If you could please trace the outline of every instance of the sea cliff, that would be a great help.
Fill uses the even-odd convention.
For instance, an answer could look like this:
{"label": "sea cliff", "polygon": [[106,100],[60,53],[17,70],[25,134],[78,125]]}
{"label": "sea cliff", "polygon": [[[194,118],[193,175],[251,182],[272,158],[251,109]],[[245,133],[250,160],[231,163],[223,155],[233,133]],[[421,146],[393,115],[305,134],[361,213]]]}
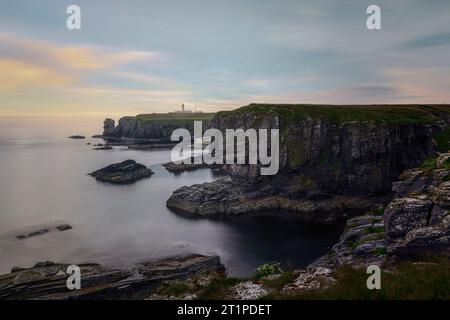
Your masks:
{"label": "sea cliff", "polygon": [[340,218],[346,218],[349,212],[356,211],[363,212],[378,205],[389,201],[392,184],[405,169],[416,167],[425,160],[436,155],[437,151],[448,149],[450,114],[450,105],[388,105],[356,106],[304,105],[270,105],[252,104],[230,112],[220,112],[211,120],[211,127],[218,128],[223,132],[227,129],[280,129],[280,170],[275,176],[261,176],[259,165],[228,165],[226,170],[229,177],[211,183],[182,188],[174,192],[167,202],[168,206],[174,209],[202,215],[244,213],[268,209],[286,209],[296,211],[308,219],[323,222],[332,222]]}

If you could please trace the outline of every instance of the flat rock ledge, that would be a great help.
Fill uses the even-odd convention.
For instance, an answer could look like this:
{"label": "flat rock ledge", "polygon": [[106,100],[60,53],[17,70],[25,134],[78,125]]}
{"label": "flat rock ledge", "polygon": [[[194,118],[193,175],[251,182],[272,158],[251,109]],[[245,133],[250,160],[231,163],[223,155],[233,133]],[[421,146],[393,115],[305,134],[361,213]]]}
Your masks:
{"label": "flat rock ledge", "polygon": [[127,160],[120,163],[113,164],[99,170],[93,172],[89,174],[91,176],[95,178],[99,181],[106,182],[114,184],[128,184],[133,183],[141,179],[150,177],[153,173],[153,171],[142,164],[137,163],[133,160]]}
{"label": "flat rock ledge", "polygon": [[176,211],[203,216],[208,216],[224,214],[241,214],[271,210],[285,210],[297,212],[306,220],[322,223],[333,223],[339,219],[347,217],[345,215],[354,210],[362,211],[371,208],[379,202],[378,199],[368,197],[348,196],[331,196],[321,199],[295,198],[290,198],[286,196],[274,194],[264,188],[257,188],[253,191],[249,191],[245,190],[235,183],[228,176],[209,183],[198,184],[178,189],[170,196],[166,203],[168,207]]}
{"label": "flat rock ledge", "polygon": [[81,274],[81,290],[68,290],[66,283],[68,276],[66,272],[69,265],[50,262],[41,262],[30,268],[13,268],[12,273],[0,276],[0,300],[21,300],[25,299],[42,300],[55,300],[118,299],[143,299],[147,298],[160,287],[164,281],[182,280],[206,272],[225,272],[218,256],[205,256],[196,254],[182,257],[174,257],[156,261],[141,263],[126,269],[115,269],[96,264],[80,264]]}

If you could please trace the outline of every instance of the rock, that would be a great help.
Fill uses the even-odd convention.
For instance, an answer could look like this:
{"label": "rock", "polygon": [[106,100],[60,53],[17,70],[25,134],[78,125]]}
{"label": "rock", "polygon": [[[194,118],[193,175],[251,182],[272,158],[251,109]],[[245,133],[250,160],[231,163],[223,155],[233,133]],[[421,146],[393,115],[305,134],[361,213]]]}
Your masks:
{"label": "rock", "polygon": [[175,129],[186,129],[193,135],[195,120],[201,120],[203,125],[203,130],[206,130],[209,126],[213,114],[203,113],[193,113],[189,114],[145,114],[134,117],[124,117],[119,120],[116,127],[114,120],[110,119],[105,119],[103,137],[106,139],[135,141],[144,140],[157,140],[170,142],[172,133]]}
{"label": "rock", "polygon": [[392,201],[388,206],[384,214],[385,223],[387,230],[387,235],[391,237],[403,236],[413,229],[426,226],[428,222],[429,216],[432,206],[432,202],[426,198],[414,198],[407,197],[403,198],[399,198]]}
{"label": "rock", "polygon": [[90,138],[99,139],[103,138],[103,135],[101,134],[96,134],[98,135],[94,135]]}
{"label": "rock", "polygon": [[314,290],[323,289],[327,287],[336,281],[333,276],[331,269],[322,267],[318,267],[314,268],[311,268],[300,270],[298,275],[294,282],[287,285],[281,290],[285,292],[292,291],[310,291]]}
{"label": "rock", "polygon": [[386,257],[386,244],[385,240],[386,236],[384,226],[383,217],[378,215],[365,215],[349,219],[346,224],[344,231],[337,244],[334,245],[330,252],[312,263],[309,267],[314,268],[320,267],[327,268],[335,268],[346,264],[350,264],[354,266],[366,266],[372,264],[382,265]]}
{"label": "rock", "polygon": [[411,180],[411,172],[406,172],[400,176],[401,180],[394,185],[403,187],[394,189],[396,196],[389,205],[384,214],[387,233],[386,243],[388,255],[393,258],[418,257],[432,255],[439,255],[450,256],[450,220],[449,216],[450,202],[450,184],[448,180],[450,173],[447,162],[450,158],[450,154],[440,154],[436,161],[436,168],[427,170],[416,170]]}
{"label": "rock", "polygon": [[42,229],[25,234],[21,234],[16,236],[17,238],[21,240],[45,234],[49,232],[50,230],[46,228],[44,229]]}
{"label": "rock", "polygon": [[443,208],[450,209],[450,181],[446,181],[438,185],[433,191],[432,198],[433,202]]}
{"label": "rock", "polygon": [[44,235],[51,232],[58,231],[65,231],[73,228],[68,223],[61,223],[64,221],[55,221],[50,223],[32,226],[23,228],[17,231],[12,231],[11,234],[16,238],[20,240],[24,240],[30,238],[39,236]]}
{"label": "rock", "polygon": [[85,136],[79,135],[74,135],[69,137],[71,139],[85,139]]}
{"label": "rock", "polygon": [[168,171],[172,173],[179,173],[187,171],[192,171],[200,169],[209,168],[213,170],[217,173],[224,173],[225,171],[224,165],[218,164],[209,165],[203,162],[198,164],[195,163],[195,158],[191,158],[191,164],[185,163],[177,163],[171,162],[163,164],[163,167]]}
{"label": "rock", "polygon": [[360,211],[367,210],[376,204],[387,200],[380,198],[369,198],[361,196],[331,196],[321,199],[313,196],[297,199],[277,194],[273,194],[273,190],[268,189],[263,186],[259,189],[249,190],[242,186],[236,183],[231,178],[227,177],[208,183],[204,183],[178,189],[170,196],[166,203],[169,208],[177,211],[204,216],[208,216],[222,214],[231,214],[231,215],[280,209],[285,210],[294,211],[298,213],[300,217],[306,220],[321,223],[332,223],[343,217],[351,211]]}
{"label": "rock", "polygon": [[127,160],[120,163],[110,165],[104,168],[91,173],[89,174],[98,180],[103,182],[107,182],[115,184],[129,184],[141,179],[149,177],[153,174],[153,171],[145,166],[137,163],[133,160]]}
{"label": "rock", "polygon": [[114,148],[110,146],[100,146],[102,147],[96,147],[92,149],[94,150],[111,150]]}
{"label": "rock", "polygon": [[64,231],[72,229],[72,226],[71,226],[67,224],[61,224],[63,225],[58,225],[56,228],[60,231]]}
{"label": "rock", "polygon": [[230,289],[234,294],[235,295],[235,299],[240,300],[255,300],[260,298],[268,294],[268,292],[261,284],[255,283],[252,281],[246,281],[238,284],[234,286]]}
{"label": "rock", "polygon": [[38,263],[31,268],[13,268],[14,273],[0,275],[0,300],[18,300],[29,299],[47,300],[74,299],[78,300],[95,299],[143,299],[148,297],[159,288],[164,281],[183,280],[204,272],[224,272],[218,256],[189,255],[189,256],[169,258],[157,261],[152,261],[138,264],[126,269],[115,269],[95,264],[79,264],[81,271],[81,290],[68,290],[66,283],[67,277],[66,272],[69,264],[61,264],[50,262]]}

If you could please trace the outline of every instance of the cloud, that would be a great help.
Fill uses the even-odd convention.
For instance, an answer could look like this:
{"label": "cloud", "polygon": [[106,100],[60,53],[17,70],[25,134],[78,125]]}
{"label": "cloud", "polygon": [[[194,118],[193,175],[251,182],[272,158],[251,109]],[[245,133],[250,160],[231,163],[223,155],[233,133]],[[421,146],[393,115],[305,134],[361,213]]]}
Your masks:
{"label": "cloud", "polygon": [[79,46],[77,47],[64,47],[54,48],[50,54],[54,56],[59,62],[71,68],[80,69],[109,69],[114,68],[131,63],[135,63],[141,61],[147,61],[160,59],[160,55],[154,52],[136,51],[115,52],[104,48],[92,46]]}
{"label": "cloud", "polygon": [[450,32],[445,32],[447,33],[440,33],[432,34],[420,37],[417,38],[409,41],[404,42],[401,47],[405,49],[415,49],[435,47],[442,46],[450,45]]}
{"label": "cloud", "polygon": [[67,69],[70,71],[74,71],[86,69],[112,69],[129,64],[142,62],[151,63],[151,62],[158,63],[165,60],[165,56],[160,53],[152,51],[124,50],[120,50],[108,47],[92,45],[67,45],[27,38],[16,35],[5,33],[0,33],[0,57],[7,58],[11,58],[25,61],[55,69]]}
{"label": "cloud", "polygon": [[47,68],[24,61],[9,59],[0,59],[0,91],[14,91],[18,89],[28,88],[35,89],[44,86],[57,86],[67,84],[72,81],[71,77]]}
{"label": "cloud", "polygon": [[107,82],[110,75],[105,72],[115,72],[117,77],[133,77],[137,80],[149,82],[150,76],[137,73],[128,73],[120,69],[136,63],[157,63],[166,59],[163,55],[153,51],[121,50],[101,46],[87,45],[69,46],[50,42],[32,39],[6,33],[0,33],[0,91],[14,91],[24,93],[24,90],[36,90],[43,87],[65,87],[69,84],[74,87],[85,84],[87,79],[93,79],[101,77]]}

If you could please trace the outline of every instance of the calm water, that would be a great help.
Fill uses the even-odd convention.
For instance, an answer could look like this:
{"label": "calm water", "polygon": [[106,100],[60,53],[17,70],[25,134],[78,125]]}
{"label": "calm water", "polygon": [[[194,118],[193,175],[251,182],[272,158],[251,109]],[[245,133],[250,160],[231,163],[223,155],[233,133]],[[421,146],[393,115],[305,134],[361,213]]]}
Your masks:
{"label": "calm water", "polygon": [[[304,266],[326,252],[338,238],[343,226],[321,226],[302,222],[293,215],[279,212],[217,219],[195,219],[175,214],[166,208],[165,202],[173,191],[182,186],[215,180],[209,169],[185,173],[176,176],[165,171],[161,164],[169,161],[170,151],[133,151],[122,148],[95,152],[86,142],[98,143],[103,141],[98,139],[72,140],[65,138],[72,134],[82,134],[88,136],[99,132],[101,127],[61,124],[57,127],[51,122],[47,125],[38,122],[26,123],[16,120],[2,121],[0,126],[0,273],[7,273],[14,266],[26,267],[45,260],[76,263],[95,262],[110,265],[126,265],[144,260],[186,253],[218,254],[232,276],[250,276],[256,266],[271,261],[277,261],[294,266]],[[150,167],[155,173],[152,177],[128,186],[109,185],[98,182],[86,174],[109,164],[121,161],[131,158]],[[74,229],[63,232],[53,232],[19,241],[14,237],[26,228],[51,224],[60,220],[69,223]]]}

